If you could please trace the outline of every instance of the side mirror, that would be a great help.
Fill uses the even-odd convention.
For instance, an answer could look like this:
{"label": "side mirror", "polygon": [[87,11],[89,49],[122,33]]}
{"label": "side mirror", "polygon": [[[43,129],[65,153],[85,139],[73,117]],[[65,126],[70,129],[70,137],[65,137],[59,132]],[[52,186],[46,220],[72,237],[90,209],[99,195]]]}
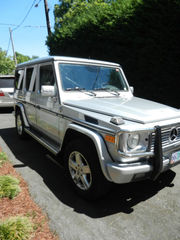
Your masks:
{"label": "side mirror", "polygon": [[132,86],[130,86],[130,91],[131,89],[132,94],[134,94],[134,87]]}
{"label": "side mirror", "polygon": [[55,95],[55,87],[51,85],[42,85],[41,88],[41,95],[43,96],[50,97],[54,97]]}

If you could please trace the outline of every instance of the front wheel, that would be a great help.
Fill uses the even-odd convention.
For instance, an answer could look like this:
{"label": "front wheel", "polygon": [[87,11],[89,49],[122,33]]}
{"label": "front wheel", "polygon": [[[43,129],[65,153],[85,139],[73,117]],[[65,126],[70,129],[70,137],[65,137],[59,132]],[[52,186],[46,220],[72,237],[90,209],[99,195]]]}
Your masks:
{"label": "front wheel", "polygon": [[87,199],[95,199],[105,194],[109,189],[110,184],[105,178],[102,172],[96,150],[93,144],[89,141],[82,139],[77,139],[79,140],[74,140],[69,143],[66,149],[65,156],[65,161],[67,173],[74,188],[81,196]]}

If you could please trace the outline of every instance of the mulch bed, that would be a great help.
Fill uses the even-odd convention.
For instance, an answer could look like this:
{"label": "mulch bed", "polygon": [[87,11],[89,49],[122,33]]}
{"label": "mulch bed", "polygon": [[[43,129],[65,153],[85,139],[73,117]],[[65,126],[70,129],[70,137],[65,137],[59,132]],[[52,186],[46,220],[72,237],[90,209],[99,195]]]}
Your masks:
{"label": "mulch bed", "polygon": [[8,217],[16,216],[18,215],[29,216],[34,224],[35,228],[35,232],[32,236],[31,240],[58,240],[59,238],[54,234],[50,231],[48,224],[48,219],[39,207],[33,201],[30,196],[27,184],[21,176],[12,166],[10,162],[6,162],[0,169],[0,175],[10,175],[14,176],[20,180],[20,182],[21,192],[13,199],[4,198],[0,199],[0,219],[2,220]]}

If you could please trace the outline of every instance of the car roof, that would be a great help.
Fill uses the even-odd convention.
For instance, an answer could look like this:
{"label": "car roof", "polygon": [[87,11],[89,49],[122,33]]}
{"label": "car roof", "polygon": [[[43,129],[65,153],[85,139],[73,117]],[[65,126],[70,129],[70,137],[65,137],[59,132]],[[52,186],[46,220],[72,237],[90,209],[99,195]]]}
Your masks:
{"label": "car roof", "polygon": [[108,65],[117,67],[121,66],[119,64],[105,61],[101,61],[97,60],[82,58],[71,57],[55,56],[49,56],[47,57],[39,58],[26,62],[22,63],[17,65],[17,68],[26,67],[24,66],[39,64],[39,63],[43,63],[55,61],[69,62],[82,63],[96,64],[101,65]]}

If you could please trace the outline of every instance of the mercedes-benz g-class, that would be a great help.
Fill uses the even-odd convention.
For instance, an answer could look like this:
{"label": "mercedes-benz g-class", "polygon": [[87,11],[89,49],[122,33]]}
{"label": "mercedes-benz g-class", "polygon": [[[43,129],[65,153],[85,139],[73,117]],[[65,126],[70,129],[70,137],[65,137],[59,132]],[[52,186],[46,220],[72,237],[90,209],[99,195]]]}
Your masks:
{"label": "mercedes-benz g-class", "polygon": [[49,57],[38,59],[17,65],[15,79],[15,91],[14,95],[15,103],[15,116],[17,133],[21,139],[28,134],[34,138],[49,150],[64,166],[75,189],[83,196],[87,198],[92,198],[100,196],[107,191],[111,182],[122,184],[144,179],[156,179],[160,173],[167,170],[180,163],[180,110],[151,101],[139,98],[133,96],[133,88],[129,86],[122,69],[120,65],[115,63],[78,58],[62,57]]}

